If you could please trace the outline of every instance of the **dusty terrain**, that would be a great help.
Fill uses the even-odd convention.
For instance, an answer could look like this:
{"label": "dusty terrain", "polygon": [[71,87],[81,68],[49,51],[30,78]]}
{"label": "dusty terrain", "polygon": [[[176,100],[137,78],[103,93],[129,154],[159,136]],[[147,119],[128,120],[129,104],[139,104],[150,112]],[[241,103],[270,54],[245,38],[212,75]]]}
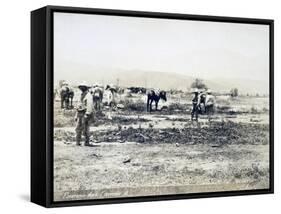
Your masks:
{"label": "dusty terrain", "polygon": [[75,147],[74,115],[76,110],[59,110],[59,102],[55,102],[54,107],[55,116],[54,121],[54,197],[55,201],[69,200],[154,195],[237,190],[252,189],[263,189],[269,187],[269,131],[268,98],[262,97],[244,97],[233,99],[218,96],[216,112],[210,119],[205,115],[201,115],[198,123],[190,121],[190,98],[183,95],[171,95],[168,103],[162,111],[149,113],[145,112],[145,106],[144,97],[138,95],[128,98],[121,98],[122,108],[110,109],[105,107],[102,113],[97,114],[91,126],[91,133],[92,147]]}

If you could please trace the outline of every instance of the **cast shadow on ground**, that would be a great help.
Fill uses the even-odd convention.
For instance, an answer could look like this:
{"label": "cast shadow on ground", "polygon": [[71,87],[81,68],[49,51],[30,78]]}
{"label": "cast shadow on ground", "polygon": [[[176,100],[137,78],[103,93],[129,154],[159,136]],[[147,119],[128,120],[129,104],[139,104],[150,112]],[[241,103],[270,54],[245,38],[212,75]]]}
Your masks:
{"label": "cast shadow on ground", "polygon": [[29,202],[30,200],[30,196],[27,194],[23,194],[19,195],[19,198],[24,201]]}

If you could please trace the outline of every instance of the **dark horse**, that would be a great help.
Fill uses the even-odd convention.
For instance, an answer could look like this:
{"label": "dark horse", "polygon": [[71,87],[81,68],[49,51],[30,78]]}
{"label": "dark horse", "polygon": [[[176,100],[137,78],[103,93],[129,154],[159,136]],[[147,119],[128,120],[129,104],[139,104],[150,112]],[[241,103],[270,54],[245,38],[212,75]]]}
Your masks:
{"label": "dark horse", "polygon": [[147,94],[147,111],[151,112],[152,110],[152,103],[154,100],[155,104],[155,109],[157,112],[158,104],[159,100],[162,99],[165,101],[167,101],[166,92],[164,91],[159,91],[159,93],[157,93],[153,90],[150,90]]}
{"label": "dark horse", "polygon": [[74,94],[73,90],[68,87],[64,87],[66,88],[62,88],[60,92],[61,100],[61,108],[65,108],[68,109],[73,107],[73,100]]}

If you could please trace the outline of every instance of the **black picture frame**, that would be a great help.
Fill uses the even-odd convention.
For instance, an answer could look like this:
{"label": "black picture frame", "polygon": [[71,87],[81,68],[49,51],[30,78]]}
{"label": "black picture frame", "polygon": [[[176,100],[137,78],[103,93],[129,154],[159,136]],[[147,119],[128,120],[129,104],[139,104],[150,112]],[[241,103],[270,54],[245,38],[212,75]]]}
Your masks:
{"label": "black picture frame", "polygon": [[[31,201],[45,207],[55,207],[85,205],[90,205],[120,203],[183,199],[248,195],[274,193],[274,21],[267,19],[260,19],[229,17],[194,15],[165,13],[117,10],[70,7],[54,6],[47,6],[31,12]],[[147,196],[142,197],[120,198],[109,199],[87,200],[56,202],[53,201],[53,125],[53,107],[52,103],[53,99],[53,12],[75,13],[84,14],[97,14],[113,16],[144,17],[183,20],[206,21],[232,23],[240,23],[268,25],[270,34],[270,72],[269,76],[270,88],[270,153],[270,189],[217,192],[171,195]]]}

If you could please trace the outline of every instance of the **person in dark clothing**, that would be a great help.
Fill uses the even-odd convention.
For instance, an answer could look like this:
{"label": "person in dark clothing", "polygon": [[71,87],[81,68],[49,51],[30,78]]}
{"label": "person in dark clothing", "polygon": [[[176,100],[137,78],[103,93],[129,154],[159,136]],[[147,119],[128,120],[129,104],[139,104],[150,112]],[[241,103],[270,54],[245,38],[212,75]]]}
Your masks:
{"label": "person in dark clothing", "polygon": [[191,120],[194,120],[194,116],[196,121],[198,121],[199,106],[200,102],[200,98],[198,89],[195,89],[193,92],[194,94],[192,98],[192,106],[193,106],[191,114]]}

